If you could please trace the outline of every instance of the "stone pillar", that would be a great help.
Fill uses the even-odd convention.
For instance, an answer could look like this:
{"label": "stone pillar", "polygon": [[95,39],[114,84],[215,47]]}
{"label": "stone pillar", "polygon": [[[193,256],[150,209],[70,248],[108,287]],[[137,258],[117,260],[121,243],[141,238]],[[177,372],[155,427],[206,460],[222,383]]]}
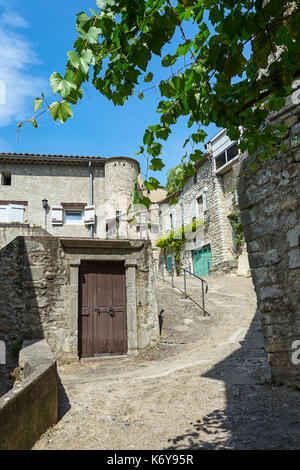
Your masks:
{"label": "stone pillar", "polygon": [[69,342],[70,350],[71,355],[76,359],[78,359],[78,292],[79,268],[81,263],[81,259],[75,259],[70,262],[70,287],[69,310],[69,324],[70,338]]}
{"label": "stone pillar", "polygon": [[133,260],[125,260],[126,278],[127,306],[127,324],[128,346],[128,355],[136,354],[138,350],[138,338],[137,309],[137,298],[136,275],[137,262],[134,258]]}

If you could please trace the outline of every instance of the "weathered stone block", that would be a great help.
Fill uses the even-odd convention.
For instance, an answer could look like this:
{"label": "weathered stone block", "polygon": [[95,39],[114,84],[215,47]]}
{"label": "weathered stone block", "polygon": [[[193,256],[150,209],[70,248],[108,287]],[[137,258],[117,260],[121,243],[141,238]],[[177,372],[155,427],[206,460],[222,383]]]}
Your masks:
{"label": "weathered stone block", "polygon": [[290,269],[299,268],[300,266],[300,251],[299,247],[297,247],[291,249],[288,254],[289,258],[289,267]]}

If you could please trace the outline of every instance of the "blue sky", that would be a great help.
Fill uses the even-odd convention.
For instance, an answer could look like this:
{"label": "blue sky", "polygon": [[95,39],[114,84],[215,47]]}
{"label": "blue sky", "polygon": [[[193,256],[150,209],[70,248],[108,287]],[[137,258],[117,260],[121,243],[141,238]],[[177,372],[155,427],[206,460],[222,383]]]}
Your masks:
{"label": "blue sky", "polygon": [[[142,102],[136,94],[122,107],[116,107],[89,85],[85,86],[84,98],[73,110],[75,116],[64,124],[56,124],[46,115],[40,118],[38,130],[26,125],[22,130],[21,135],[17,138],[16,126],[19,121],[33,116],[33,100],[43,92],[52,101],[53,97],[49,84],[49,77],[54,70],[64,74],[68,50],[72,49],[76,36],[75,23],[76,13],[96,7],[94,0],[77,0],[42,2],[35,0],[22,1],[18,0],[0,0],[0,84],[4,82],[6,87],[6,104],[2,104],[0,91],[0,152],[40,153],[55,154],[97,155],[107,157],[123,155],[138,158],[144,171],[145,166],[143,157],[134,157],[134,153],[139,149],[145,128],[158,122],[160,117],[155,113],[156,105],[161,98],[156,88],[146,93]],[[162,172],[152,174],[164,184],[166,170],[178,164],[183,154],[182,144],[188,135],[186,120],[182,119],[174,128],[171,136],[165,145],[162,156],[166,166]],[[150,68],[154,75],[154,84],[169,75],[170,71],[166,69],[158,74],[160,59],[156,58]],[[213,124],[208,130],[208,139],[216,134],[218,130]],[[150,84],[142,84],[141,89],[146,87]],[[178,36],[179,44],[183,40]],[[185,29],[188,36],[189,27]]]}

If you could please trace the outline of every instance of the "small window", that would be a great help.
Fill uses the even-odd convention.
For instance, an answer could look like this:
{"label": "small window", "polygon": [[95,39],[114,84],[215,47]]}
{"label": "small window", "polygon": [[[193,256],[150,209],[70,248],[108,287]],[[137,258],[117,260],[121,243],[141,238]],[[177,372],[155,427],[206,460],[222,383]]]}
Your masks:
{"label": "small window", "polygon": [[215,166],[216,170],[218,170],[224,166],[236,157],[237,157],[239,152],[237,143],[234,143],[228,148],[223,152],[215,158]]}
{"label": "small window", "polygon": [[83,212],[78,210],[66,210],[65,213],[65,224],[68,225],[81,225],[83,220]]}
{"label": "small window", "polygon": [[199,217],[203,216],[203,211],[204,213],[203,206],[203,196],[201,196],[197,198],[197,202],[198,214]]}
{"label": "small window", "polygon": [[10,186],[11,184],[11,173],[9,172],[3,172],[2,175],[2,182],[1,180],[2,185],[6,186]]}
{"label": "small window", "polygon": [[227,148],[227,161],[229,161],[231,160],[238,155],[238,146],[235,142],[228,150]]}
{"label": "small window", "polygon": [[215,160],[216,164],[216,169],[218,169],[222,167],[222,166],[226,164],[226,155],[224,151],[223,153],[221,153],[218,157],[217,156]]}
{"label": "small window", "polygon": [[174,229],[174,224],[175,226],[174,221],[174,213],[171,213],[170,216],[170,228],[173,229]]}

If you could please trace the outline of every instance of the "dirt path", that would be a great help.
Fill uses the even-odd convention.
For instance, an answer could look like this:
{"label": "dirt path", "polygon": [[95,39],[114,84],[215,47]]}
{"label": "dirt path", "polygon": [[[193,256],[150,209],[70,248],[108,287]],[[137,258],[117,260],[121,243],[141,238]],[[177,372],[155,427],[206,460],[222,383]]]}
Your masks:
{"label": "dirt path", "polygon": [[[60,421],[37,442],[34,449],[157,449],[298,449],[300,442],[299,417],[299,392],[282,387],[274,387],[269,383],[259,321],[254,317],[256,302],[251,279],[227,276],[220,278],[209,278],[209,292],[207,296],[207,310],[211,316],[203,317],[199,309],[166,284],[158,280],[157,293],[160,308],[164,309],[164,319],[162,341],[156,347],[134,357],[83,364],[62,365],[58,367],[60,379]],[[189,293],[200,298],[199,285],[189,279]]]}

